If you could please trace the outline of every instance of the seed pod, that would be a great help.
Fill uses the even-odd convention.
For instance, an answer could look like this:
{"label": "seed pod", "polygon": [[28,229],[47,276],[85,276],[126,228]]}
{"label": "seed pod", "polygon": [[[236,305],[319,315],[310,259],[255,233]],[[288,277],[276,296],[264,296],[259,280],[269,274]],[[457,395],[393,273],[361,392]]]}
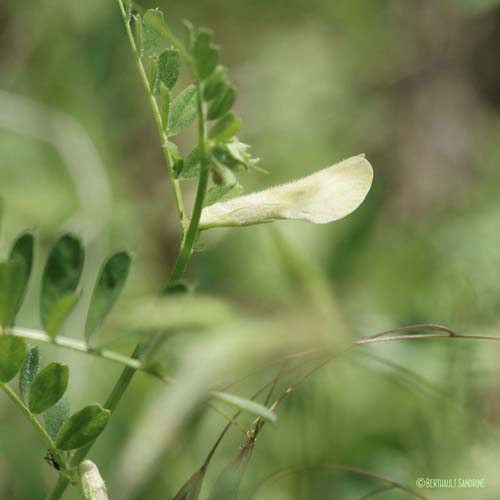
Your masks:
{"label": "seed pod", "polygon": [[79,469],[84,500],[108,500],[108,497],[104,481],[103,480],[96,465],[91,460],[85,460],[80,464]]}
{"label": "seed pod", "polygon": [[362,203],[371,187],[373,176],[372,165],[361,155],[348,159],[301,179],[282,185],[272,187],[262,191],[238,197],[211,205],[202,211],[200,222],[200,230],[215,227],[244,226],[284,219],[303,220],[319,224],[329,223],[346,216],[352,212]]}

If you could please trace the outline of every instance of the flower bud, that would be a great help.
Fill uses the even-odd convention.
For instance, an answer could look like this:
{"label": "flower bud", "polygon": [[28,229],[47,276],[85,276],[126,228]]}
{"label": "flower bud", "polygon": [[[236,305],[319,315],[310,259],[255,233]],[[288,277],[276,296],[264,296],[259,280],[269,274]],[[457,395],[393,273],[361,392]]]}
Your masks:
{"label": "flower bud", "polygon": [[85,460],[80,464],[79,469],[84,500],[108,500],[105,484],[96,465],[91,460]]}
{"label": "flower bud", "polygon": [[371,187],[373,175],[372,167],[362,154],[340,162],[301,179],[282,185],[275,186],[264,190],[217,203],[205,208],[202,212],[200,220],[200,230],[216,227],[245,226],[283,219],[303,220],[319,224],[332,222],[348,215],[362,203]]}

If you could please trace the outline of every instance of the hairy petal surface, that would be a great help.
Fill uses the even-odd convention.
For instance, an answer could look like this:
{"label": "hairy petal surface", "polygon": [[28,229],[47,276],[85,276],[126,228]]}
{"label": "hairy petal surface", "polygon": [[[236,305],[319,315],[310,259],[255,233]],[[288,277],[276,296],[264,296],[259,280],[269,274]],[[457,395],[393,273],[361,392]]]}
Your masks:
{"label": "hairy petal surface", "polygon": [[205,208],[201,214],[200,229],[216,227],[245,226],[283,219],[303,220],[319,224],[329,223],[349,215],[362,203],[371,188],[373,176],[372,166],[362,154],[340,162],[301,179],[282,185],[272,187],[262,191],[220,202]]}

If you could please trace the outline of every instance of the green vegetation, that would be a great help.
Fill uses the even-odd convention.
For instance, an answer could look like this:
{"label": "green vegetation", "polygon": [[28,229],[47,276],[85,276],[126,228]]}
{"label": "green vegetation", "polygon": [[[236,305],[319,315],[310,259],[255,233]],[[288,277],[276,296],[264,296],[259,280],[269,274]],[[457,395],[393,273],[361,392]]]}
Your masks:
{"label": "green vegetation", "polygon": [[[44,0],[36,9],[22,2],[6,2],[0,63],[0,194],[2,198],[0,252],[0,498],[193,500],[361,498],[498,498],[497,412],[500,290],[498,230],[498,63],[491,57],[500,42],[497,1],[396,2],[228,2],[224,0],[139,5],[125,0],[57,5]],[[419,478],[460,478],[483,481],[485,488],[421,488]]]}

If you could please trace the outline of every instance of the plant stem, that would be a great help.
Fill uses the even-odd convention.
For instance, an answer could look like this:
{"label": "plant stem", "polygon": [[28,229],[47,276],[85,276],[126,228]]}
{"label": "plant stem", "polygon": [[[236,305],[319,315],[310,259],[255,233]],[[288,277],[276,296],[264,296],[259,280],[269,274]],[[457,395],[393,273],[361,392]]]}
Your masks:
{"label": "plant stem", "polygon": [[10,387],[4,383],[0,383],[1,388],[26,417],[34,429],[39,435],[46,446],[62,469],[62,470],[66,470],[66,462],[56,447],[53,441],[47,433],[43,426],[41,425],[36,417]]}
{"label": "plant stem", "polygon": [[207,130],[204,106],[203,104],[201,83],[197,80],[196,84],[198,107],[198,147],[200,154],[200,159],[201,167],[195,202],[190,222],[177,259],[168,282],[172,283],[179,279],[183,274],[186,268],[192,252],[198,233],[200,219],[208,183],[209,175],[209,166],[206,153],[206,138]]}
{"label": "plant stem", "polygon": [[57,483],[53,490],[46,498],[46,500],[58,500],[61,498],[70,482],[70,481],[66,476],[60,475]]}
{"label": "plant stem", "polygon": [[[130,383],[136,371],[134,368],[126,367],[122,372],[111,393],[103,406],[113,413]],[[95,441],[77,450],[71,461],[71,465],[75,467],[79,465],[89,452]],[[139,358],[143,350],[143,345],[138,344],[135,349],[132,355],[133,358]]]}
{"label": "plant stem", "polygon": [[7,330],[10,335],[34,341],[47,343],[66,348],[75,351],[95,356],[101,358],[123,365],[127,366],[135,370],[146,371],[138,360],[118,353],[113,351],[96,349],[83,342],[76,339],[60,336],[53,338],[48,335],[43,331],[18,327]]}
{"label": "plant stem", "polygon": [[172,157],[167,147],[168,139],[157,102],[152,92],[150,84],[135,41],[129,21],[129,18],[124,6],[123,0],[117,0],[122,17],[124,22],[127,35],[134,57],[141,80],[148,96],[159,135],[162,142],[162,147],[170,179],[172,183],[181,230],[184,234],[185,211],[183,201],[182,193],[179,182],[175,175]]}

